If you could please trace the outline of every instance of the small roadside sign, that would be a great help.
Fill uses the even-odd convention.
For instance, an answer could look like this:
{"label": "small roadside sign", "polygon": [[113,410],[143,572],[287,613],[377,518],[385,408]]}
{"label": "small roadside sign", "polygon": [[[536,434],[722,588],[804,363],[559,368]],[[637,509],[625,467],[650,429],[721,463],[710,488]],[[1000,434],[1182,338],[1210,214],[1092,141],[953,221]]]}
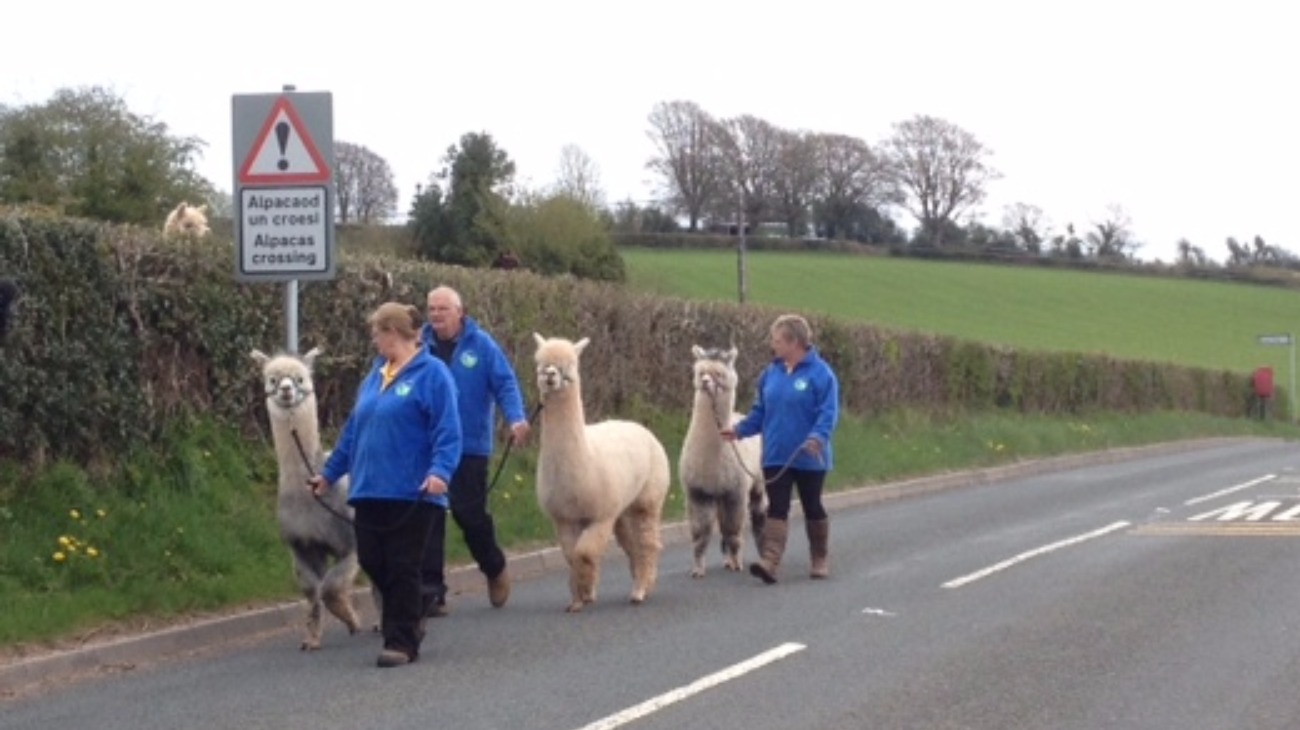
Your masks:
{"label": "small roadside sign", "polygon": [[1291,334],[1265,334],[1257,336],[1258,345],[1269,346],[1289,346],[1293,344]]}

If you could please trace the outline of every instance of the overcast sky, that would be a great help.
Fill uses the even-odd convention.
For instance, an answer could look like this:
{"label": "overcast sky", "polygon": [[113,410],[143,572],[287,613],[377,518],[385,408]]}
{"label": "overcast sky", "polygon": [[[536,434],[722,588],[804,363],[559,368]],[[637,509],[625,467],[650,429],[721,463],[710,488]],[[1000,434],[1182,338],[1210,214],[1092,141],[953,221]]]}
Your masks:
{"label": "overcast sky", "polygon": [[893,123],[921,114],[939,116],[969,131],[992,150],[991,164],[1002,173],[981,210],[985,223],[1000,224],[1004,205],[1022,201],[1041,207],[1058,229],[1073,221],[1080,229],[1105,218],[1111,204],[1127,210],[1144,258],[1173,258],[1177,238],[1186,237],[1222,261],[1226,236],[1264,239],[1300,254],[1300,216],[1295,211],[1300,151],[1296,103],[1300,50],[1286,2],[1254,0],[1170,4],[1139,0],[941,0],[886,3],[659,0],[655,2],[492,1],[423,4],[378,0],[353,4],[236,1],[190,6],[129,0],[48,0],[6,10],[7,31],[0,47],[0,104],[39,104],[60,88],[102,84],[126,100],[131,109],[208,143],[199,171],[228,192],[232,187],[231,98],[237,94],[278,92],[283,84],[332,93],[335,139],[366,145],[392,164],[404,214],[415,186],[439,167],[442,154],[467,131],[488,131],[517,164],[519,181],[539,187],[554,181],[562,146],[575,143],[596,162],[608,199],[648,202],[655,193],[644,164],[654,152],[646,120],[656,102],[689,99],[717,117],[751,113],[782,127],[853,135],[873,143],[889,135]]}

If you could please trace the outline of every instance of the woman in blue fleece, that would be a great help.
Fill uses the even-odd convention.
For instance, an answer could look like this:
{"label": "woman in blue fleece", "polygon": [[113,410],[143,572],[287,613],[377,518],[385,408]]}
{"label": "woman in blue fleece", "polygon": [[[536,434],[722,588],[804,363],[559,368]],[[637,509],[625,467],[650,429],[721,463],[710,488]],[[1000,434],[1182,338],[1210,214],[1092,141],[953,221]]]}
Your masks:
{"label": "woman in blue fleece", "polygon": [[829,575],[829,519],[821,501],[825,477],[833,465],[831,437],[837,423],[839,394],[837,377],[812,344],[811,328],[806,320],[798,315],[781,315],[770,328],[770,344],[775,357],[760,375],[756,400],[747,417],[721,433],[727,441],[762,434],[762,461],[769,506],[759,542],[760,560],[750,565],[750,573],[769,584],[775,583],[788,535],[788,517],[793,491],[797,489],[804,514],[811,559],[810,577],[823,579]]}
{"label": "woman in blue fleece", "polygon": [[417,660],[423,636],[420,567],[426,539],[435,516],[447,508],[447,488],[461,455],[462,440],[454,385],[449,370],[420,344],[418,332],[423,317],[416,307],[392,302],[381,305],[368,319],[373,344],[379,356],[358,390],[357,400],[333,452],[310,486],[319,493],[345,475],[350,477],[349,502],[354,508],[359,563],[380,593],[384,647],[377,662],[380,667],[400,666]]}

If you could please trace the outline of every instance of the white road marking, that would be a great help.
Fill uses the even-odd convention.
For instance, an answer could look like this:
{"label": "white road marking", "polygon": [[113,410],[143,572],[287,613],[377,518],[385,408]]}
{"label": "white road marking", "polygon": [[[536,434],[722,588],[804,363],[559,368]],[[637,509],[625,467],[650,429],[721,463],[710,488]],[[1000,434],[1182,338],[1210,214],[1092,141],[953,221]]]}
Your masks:
{"label": "white road marking", "polygon": [[710,688],[739,677],[763,666],[805,649],[805,645],[791,642],[779,646],[751,658],[634,706],[582,727],[580,730],[612,730]]}
{"label": "white road marking", "polygon": [[878,608],[873,608],[869,607],[863,609],[861,613],[866,614],[887,617],[895,617],[897,614]]}
{"label": "white road marking", "polygon": [[1242,490],[1246,489],[1277,478],[1276,474],[1268,474],[1262,477],[1240,484],[1206,495],[1190,499],[1184,502],[1184,506],[1191,506]]}
{"label": "white road marking", "polygon": [[983,578],[1027,560],[1062,548],[1070,546],[1092,539],[1129,527],[1131,523],[1124,521],[1120,521],[1100,529],[1037,548],[978,571],[942,584],[943,588],[957,588]]}

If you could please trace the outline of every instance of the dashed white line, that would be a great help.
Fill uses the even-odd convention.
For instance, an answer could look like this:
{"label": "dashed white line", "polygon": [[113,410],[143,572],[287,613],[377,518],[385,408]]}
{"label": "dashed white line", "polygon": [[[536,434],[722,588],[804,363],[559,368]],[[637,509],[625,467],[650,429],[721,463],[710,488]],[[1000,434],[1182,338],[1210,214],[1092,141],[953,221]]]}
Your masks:
{"label": "dashed white line", "polygon": [[805,649],[805,645],[791,642],[779,646],[751,658],[634,706],[582,727],[580,730],[611,730],[631,722],[705,690],[726,682]]}
{"label": "dashed white line", "polygon": [[1031,550],[981,570],[942,584],[943,588],[957,588],[1006,569],[1026,560],[1114,532],[1128,527],[1132,524],[1123,520],[1094,531],[1063,540]]}
{"label": "dashed white line", "polygon": [[1223,489],[1213,493],[1190,499],[1184,502],[1184,506],[1191,506],[1255,486],[1259,484],[1278,478],[1276,474],[1268,474],[1259,478],[1247,482]]}

